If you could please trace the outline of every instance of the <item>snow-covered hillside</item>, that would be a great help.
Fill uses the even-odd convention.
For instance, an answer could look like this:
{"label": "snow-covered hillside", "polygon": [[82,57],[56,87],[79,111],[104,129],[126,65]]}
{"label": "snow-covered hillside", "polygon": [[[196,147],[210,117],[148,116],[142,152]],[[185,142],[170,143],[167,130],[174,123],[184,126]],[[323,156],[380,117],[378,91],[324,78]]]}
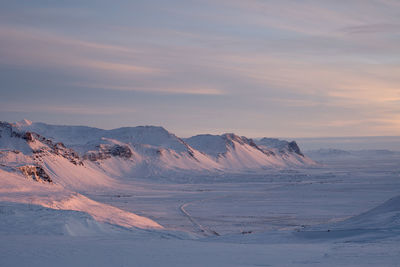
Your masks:
{"label": "snow-covered hillside", "polygon": [[365,212],[338,222],[307,227],[301,230],[298,234],[298,236],[314,239],[351,239],[356,240],[359,242],[365,240],[389,238],[400,234],[400,196],[395,196],[382,204]]}
{"label": "snow-covered hillside", "polygon": [[[90,161],[85,161],[72,149],[68,148],[62,143],[53,141],[36,133],[21,130],[21,126],[3,122],[0,125],[0,201],[33,204],[59,210],[73,210],[86,213],[97,221],[132,228],[152,228],[159,229],[163,227],[150,219],[92,200],[76,191],[93,190],[115,185],[115,181],[101,169]],[[77,219],[69,218],[63,227],[68,227],[67,222]],[[71,213],[66,215],[76,216]]]}
{"label": "snow-covered hillside", "polygon": [[[219,135],[199,135],[184,139],[190,146],[208,156],[217,162],[222,170],[233,170],[237,171],[246,170],[253,170],[284,167],[305,166],[315,164],[312,160],[303,155],[295,142],[291,142],[275,139],[273,139],[286,144],[290,144],[289,148],[276,149],[276,147],[244,137],[238,136],[232,133]],[[297,149],[292,149],[293,146]]]}
{"label": "snow-covered hillside", "polygon": [[136,176],[152,176],[170,172],[194,171],[200,173],[224,172],[259,171],[265,169],[307,166],[315,164],[312,160],[303,155],[295,142],[279,141],[282,145],[278,149],[274,143],[266,143],[267,138],[255,142],[251,139],[233,134],[225,134],[220,136],[206,135],[199,135],[185,139],[180,138],[161,127],[150,126],[127,127],[110,130],[105,130],[82,126],[66,126],[50,125],[42,123],[35,123],[25,120],[11,125],[14,129],[22,135],[27,132],[31,132],[37,135],[42,136],[54,143],[61,142],[64,146],[69,148],[79,155],[79,160],[83,162],[94,162],[105,170],[111,171],[113,175],[130,174]]}

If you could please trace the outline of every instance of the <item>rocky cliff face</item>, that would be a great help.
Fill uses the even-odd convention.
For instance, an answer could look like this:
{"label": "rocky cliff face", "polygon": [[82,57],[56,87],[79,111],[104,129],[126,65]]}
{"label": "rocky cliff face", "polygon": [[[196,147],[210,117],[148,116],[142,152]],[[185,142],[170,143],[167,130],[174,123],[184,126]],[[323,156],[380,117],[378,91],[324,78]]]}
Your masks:
{"label": "rocky cliff face", "polygon": [[41,166],[29,165],[25,165],[27,166],[21,166],[17,168],[24,174],[27,179],[31,179],[38,182],[48,183],[52,183],[53,182],[51,178],[50,177]]}
{"label": "rocky cliff face", "polygon": [[295,141],[287,142],[289,141],[273,138],[263,138],[255,142],[260,148],[274,150],[281,154],[284,154],[295,153],[303,157],[304,157],[304,155]]}
{"label": "rocky cliff face", "polygon": [[47,153],[51,153],[55,155],[61,156],[67,159],[72,163],[75,165],[83,165],[83,163],[79,156],[79,154],[72,149],[65,147],[64,143],[58,142],[56,143],[51,140],[44,137],[36,133],[30,132],[26,132],[23,136],[23,138],[29,142],[33,142],[36,140],[48,146],[42,146],[41,148],[32,150],[35,155],[36,153],[36,157],[39,157],[46,154]]}
{"label": "rocky cliff face", "polygon": [[127,159],[131,158],[134,155],[128,145],[113,145],[111,146],[102,144],[102,145],[97,146],[98,150],[99,151],[91,151],[86,153],[83,158],[89,160],[94,161],[106,159],[111,158],[111,156]]}
{"label": "rocky cliff face", "polygon": [[[54,142],[51,140],[34,132],[18,130],[13,124],[6,122],[0,122],[0,136],[7,144],[13,143],[13,139],[14,137],[14,143],[19,143],[21,148],[21,143],[25,143],[24,147],[32,152],[35,159],[40,161],[40,158],[48,153],[56,155],[61,156],[67,159],[72,163],[76,165],[83,165],[83,163],[79,156],[77,152],[72,149],[66,147],[63,143],[59,142]],[[18,151],[18,149],[14,149],[14,151]],[[15,142],[16,140],[19,142]]]}
{"label": "rocky cliff face", "polygon": [[288,150],[289,152],[293,152],[299,155],[304,157],[304,155],[301,151],[298,145],[295,141],[293,141],[288,143]]}

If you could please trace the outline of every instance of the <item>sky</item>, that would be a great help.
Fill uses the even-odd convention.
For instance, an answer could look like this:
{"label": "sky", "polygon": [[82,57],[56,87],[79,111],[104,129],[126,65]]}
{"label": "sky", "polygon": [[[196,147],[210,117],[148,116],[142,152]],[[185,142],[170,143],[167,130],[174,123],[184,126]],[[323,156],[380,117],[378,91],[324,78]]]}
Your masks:
{"label": "sky", "polygon": [[107,129],[125,126],[160,125],[179,136],[185,137],[201,133],[217,134],[231,132],[252,137],[261,137],[392,136],[400,136],[400,0],[306,0],[302,1],[272,0],[199,0],[88,1],[84,0],[48,1],[6,1],[0,0],[0,120],[17,121],[25,118],[53,124],[86,125]]}

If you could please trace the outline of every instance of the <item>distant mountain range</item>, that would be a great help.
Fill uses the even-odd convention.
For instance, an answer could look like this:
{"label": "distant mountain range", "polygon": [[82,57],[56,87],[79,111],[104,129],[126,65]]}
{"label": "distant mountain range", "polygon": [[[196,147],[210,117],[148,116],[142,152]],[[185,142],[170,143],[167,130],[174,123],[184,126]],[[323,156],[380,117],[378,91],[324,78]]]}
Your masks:
{"label": "distant mountain range", "polygon": [[255,140],[231,133],[220,135],[198,135],[188,138],[180,138],[161,127],[149,126],[126,127],[110,130],[106,130],[83,126],[69,126],[51,125],[43,123],[33,123],[27,120],[15,123],[1,122],[0,127],[0,148],[2,152],[1,163],[7,166],[12,163],[5,158],[16,158],[9,155],[19,155],[17,160],[12,162],[15,166],[20,165],[31,164],[45,168],[50,165],[45,163],[51,158],[52,163],[61,157],[78,166],[92,165],[115,174],[145,177],[169,173],[186,172],[206,173],[221,172],[235,172],[258,171],[267,169],[286,168],[314,165],[315,163],[303,154],[294,140],[290,142],[278,139],[266,138]]}
{"label": "distant mountain range", "polygon": [[304,151],[324,149],[351,150],[355,151],[360,150],[383,150],[400,151],[400,136],[363,136],[359,137],[330,137],[308,138],[296,138],[297,143],[301,146]]}

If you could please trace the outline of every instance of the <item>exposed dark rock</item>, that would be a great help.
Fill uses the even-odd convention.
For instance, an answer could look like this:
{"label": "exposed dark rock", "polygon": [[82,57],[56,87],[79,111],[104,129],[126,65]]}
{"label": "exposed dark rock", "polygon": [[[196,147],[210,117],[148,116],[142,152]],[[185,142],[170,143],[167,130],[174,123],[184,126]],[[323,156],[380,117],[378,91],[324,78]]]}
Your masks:
{"label": "exposed dark rock", "polygon": [[110,150],[111,155],[113,156],[117,156],[123,158],[127,158],[125,159],[131,158],[133,154],[132,153],[131,149],[127,146],[114,145]]}
{"label": "exposed dark rock", "polygon": [[304,155],[301,151],[299,147],[295,141],[290,142],[288,143],[288,147],[290,152],[295,152],[295,153],[304,157]]}
{"label": "exposed dark rock", "polygon": [[23,139],[27,140],[29,142],[33,142],[35,139],[33,133],[29,132],[27,132],[23,135]]}
{"label": "exposed dark rock", "polygon": [[51,178],[50,177],[41,166],[29,165],[25,165],[27,166],[22,166],[17,168],[25,175],[27,179],[33,179],[34,181],[41,182],[51,183],[53,182]]}
{"label": "exposed dark rock", "polygon": [[67,159],[72,163],[76,165],[83,165],[78,153],[71,149],[66,147],[62,142],[55,143],[51,140],[44,137],[34,132],[29,132],[20,131],[13,127],[13,124],[6,122],[0,122],[0,137],[3,135],[9,135],[10,137],[21,138],[25,140],[29,143],[37,140],[49,146],[38,149],[32,151],[35,155],[40,157],[47,153],[50,153],[61,156]]}
{"label": "exposed dark rock", "polygon": [[83,165],[83,163],[80,158],[78,153],[76,152],[72,149],[66,147],[63,143],[59,142],[55,143],[51,140],[44,137],[36,133],[32,132],[26,132],[24,136],[24,137],[28,142],[32,141],[36,139],[45,144],[48,145],[49,149],[45,148],[42,148],[38,150],[34,150],[33,153],[38,154],[43,154],[47,152],[57,155],[61,156],[67,159],[72,163],[76,165]]}
{"label": "exposed dark rock", "polygon": [[277,152],[283,156],[286,156],[291,153],[295,153],[299,155],[304,157],[304,155],[295,141],[287,142],[289,141],[273,138],[263,138],[258,141],[256,141],[257,145],[263,148],[275,149],[279,151]]}
{"label": "exposed dark rock", "polygon": [[93,151],[89,152],[84,155],[84,159],[86,159],[92,161],[104,160],[105,159],[111,158],[111,156],[127,159],[132,158],[133,154],[131,150],[128,146],[115,145],[111,146],[102,145],[98,147],[100,151]]}
{"label": "exposed dark rock", "polygon": [[0,122],[0,137],[4,135],[5,136],[7,135],[11,137],[21,138],[22,136],[22,134],[14,130],[13,125],[11,123],[5,122]]}

